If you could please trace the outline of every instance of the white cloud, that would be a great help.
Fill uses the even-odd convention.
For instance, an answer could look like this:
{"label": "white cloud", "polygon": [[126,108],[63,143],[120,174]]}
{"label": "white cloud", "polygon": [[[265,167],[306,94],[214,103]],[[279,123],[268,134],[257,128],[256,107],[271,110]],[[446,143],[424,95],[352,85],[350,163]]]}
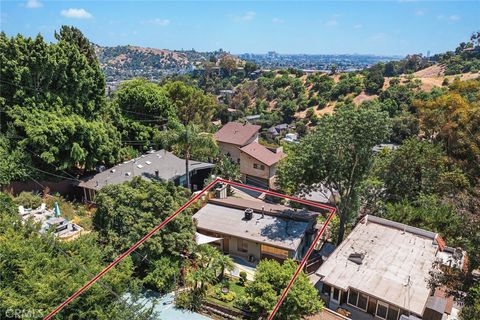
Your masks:
{"label": "white cloud", "polygon": [[272,22],[275,23],[284,23],[284,20],[276,17],[272,19]]}
{"label": "white cloud", "polygon": [[254,19],[256,15],[256,12],[252,11],[249,11],[240,16],[234,16],[234,20],[237,21],[250,21]]}
{"label": "white cloud", "polygon": [[84,9],[68,8],[70,9],[63,10],[61,11],[61,15],[68,18],[84,19],[88,19],[93,18],[92,14],[87,11]]}
{"label": "white cloud", "polygon": [[34,9],[38,8],[43,7],[43,3],[42,3],[38,0],[28,0],[26,4],[26,7],[30,9]]}
{"label": "white cloud", "polygon": [[335,19],[332,19],[328,20],[325,24],[325,26],[330,27],[334,27],[338,25],[338,21]]}
{"label": "white cloud", "polygon": [[458,21],[462,19],[461,18],[460,16],[455,14],[447,16],[440,14],[442,15],[437,15],[437,19],[446,21],[450,23],[453,23]]}
{"label": "white cloud", "polygon": [[158,18],[154,19],[147,21],[147,23],[155,25],[164,27],[170,24],[170,20],[168,19],[163,19]]}
{"label": "white cloud", "polygon": [[354,24],[354,29],[359,29],[363,28],[363,25],[361,24],[356,24],[355,26]]}
{"label": "white cloud", "polygon": [[450,15],[447,19],[450,21],[456,21],[460,20],[460,16],[456,15]]}
{"label": "white cloud", "polygon": [[415,11],[415,15],[417,16],[421,16],[425,15],[426,11],[423,9],[418,9]]}

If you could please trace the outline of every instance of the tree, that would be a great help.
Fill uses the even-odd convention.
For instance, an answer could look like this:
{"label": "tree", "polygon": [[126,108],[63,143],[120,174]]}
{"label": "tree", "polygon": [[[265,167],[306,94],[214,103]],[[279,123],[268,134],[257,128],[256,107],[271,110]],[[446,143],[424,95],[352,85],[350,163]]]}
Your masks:
{"label": "tree", "polygon": [[[106,266],[104,252],[99,248],[93,233],[80,237],[74,241],[60,242],[52,238],[38,235],[38,227],[30,223],[23,224],[16,215],[8,215],[5,211],[0,211],[0,257],[0,276],[2,280],[0,284],[0,313],[5,316],[7,310],[22,309],[36,310],[44,316],[60,304],[73,293],[73,288],[79,288],[92,278],[92,274],[98,273]],[[65,307],[58,316],[62,319],[126,319],[146,319],[152,314],[152,310],[143,306],[139,309],[135,296],[140,283],[132,277],[133,271],[132,259],[128,257],[101,278],[102,286],[96,285],[91,287]],[[129,293],[133,296],[128,304],[123,300],[118,298]]]}
{"label": "tree", "polygon": [[[97,193],[95,200],[97,208],[93,217],[93,229],[99,233],[99,243],[108,248],[112,256],[129,248],[142,237],[170,216],[178,208],[187,201],[189,192],[183,188],[174,186],[171,182],[163,183],[156,181],[150,182],[137,177],[131,181],[121,184],[107,186]],[[178,216],[155,234],[137,250],[137,254],[133,256],[135,264],[142,270],[146,269],[148,261],[154,261],[164,256],[177,257],[184,252],[191,252],[194,245],[194,235],[195,229],[190,216],[183,214]]]}
{"label": "tree", "polygon": [[185,186],[190,190],[190,159],[193,157],[199,159],[199,157],[214,157],[218,152],[218,147],[212,134],[201,131],[199,126],[192,124],[185,125],[178,125],[177,128],[160,133],[159,139],[163,145],[170,146],[173,148],[174,152],[185,159],[185,173],[186,181]]}
{"label": "tree", "polygon": [[431,100],[423,101],[417,100],[414,104],[419,113],[420,126],[427,136],[434,141],[443,145],[447,155],[453,159],[469,176],[470,180],[474,180],[480,176],[480,93],[480,81],[473,80],[471,81],[455,81],[450,87],[450,92]]}
{"label": "tree", "polygon": [[[245,298],[244,305],[252,312],[259,316],[265,317],[272,311],[297,268],[297,264],[292,260],[286,260],[282,265],[278,262],[274,260],[262,260],[257,266],[254,281],[247,284],[245,291]],[[276,317],[280,319],[300,319],[305,316],[312,315],[322,310],[323,304],[318,296],[318,292],[310,282],[306,274],[302,270],[293,284],[278,311]]]}
{"label": "tree", "polygon": [[218,105],[213,96],[209,94],[205,94],[198,88],[184,84],[183,82],[177,81],[173,82],[167,82],[164,86],[168,96],[174,104],[177,113],[177,117],[184,126],[193,124],[205,127],[209,127],[212,118],[218,109]]}
{"label": "tree", "polygon": [[65,41],[74,44],[79,50],[82,54],[86,56],[89,63],[92,64],[96,64],[98,67],[98,62],[94,47],[90,42],[83,34],[79,29],[72,26],[68,26],[62,25],[58,33],[55,31],[54,37],[59,41]]}
{"label": "tree", "polygon": [[228,255],[220,254],[215,258],[214,264],[219,272],[218,277],[218,281],[222,281],[224,277],[224,274],[226,270],[230,271],[234,269],[234,262],[232,258]]}
{"label": "tree", "polygon": [[114,103],[126,117],[133,119],[146,120],[158,119],[159,121],[153,125],[158,125],[176,120],[176,111],[172,102],[171,102],[165,89],[157,84],[150,82],[145,79],[137,78],[138,79],[129,80],[121,83],[118,89],[114,94]]}
{"label": "tree", "polygon": [[383,71],[384,67],[383,63],[378,63],[369,69],[365,78],[365,91],[370,94],[377,94],[382,89],[384,82],[384,78]]}
{"label": "tree", "polygon": [[31,159],[20,146],[14,146],[16,143],[14,139],[10,139],[6,136],[0,133],[0,187],[9,185],[11,182],[26,179],[30,170],[25,165],[31,165]]}
{"label": "tree", "polygon": [[6,193],[0,192],[0,214],[5,215],[10,215],[12,216],[17,213],[17,208],[14,203],[11,196],[10,195]]}
{"label": "tree", "polygon": [[362,181],[368,174],[373,163],[373,153],[372,148],[386,139],[390,131],[390,127],[387,114],[374,107],[362,107],[358,109],[351,105],[346,105],[336,109],[334,115],[325,115],[320,118],[317,128],[314,132],[304,137],[298,145],[294,146],[292,152],[280,165],[278,173],[278,181],[283,190],[293,194],[297,192],[310,192],[322,184],[330,190],[332,194],[338,191],[340,195],[340,199],[336,209],[340,219],[338,243],[342,243],[346,222],[357,213],[358,205],[358,189]]}
{"label": "tree", "polygon": [[387,199],[391,201],[399,201],[403,199],[412,200],[416,200],[420,194],[448,194],[453,192],[457,192],[468,186],[468,181],[461,171],[457,169],[449,167],[448,162],[440,147],[433,144],[427,141],[421,141],[414,138],[407,140],[396,150],[390,152],[378,161],[375,170],[380,178],[384,183]]}
{"label": "tree", "polygon": [[235,59],[231,56],[227,56],[227,55],[220,59],[219,66],[227,72],[228,76],[231,76],[233,71],[237,68],[237,63]]}
{"label": "tree", "polygon": [[40,156],[31,158],[34,165],[42,168],[47,163],[59,170],[78,167],[90,170],[100,163],[111,164],[116,161],[120,147],[119,135],[111,120],[111,111],[105,99],[105,80],[98,62],[92,52],[93,48],[79,30],[71,27],[62,27],[56,43],[46,43],[40,35],[34,38],[25,38],[20,35],[8,39],[4,32],[0,34],[0,63],[2,67],[0,76],[2,83],[2,121],[0,128],[1,132],[12,131],[20,149],[27,149]]}
{"label": "tree", "polygon": [[405,200],[395,203],[387,203],[385,214],[382,215],[384,218],[420,228],[437,232],[442,235],[449,244],[457,241],[456,237],[461,233],[461,218],[457,213],[452,206],[442,203],[441,199],[436,195],[420,195],[416,200],[412,202]]}
{"label": "tree", "polygon": [[146,285],[161,293],[166,293],[170,292],[174,289],[180,275],[181,269],[181,262],[179,258],[175,257],[164,256],[159,259],[154,261],[153,261],[146,276],[143,280],[145,285]]}

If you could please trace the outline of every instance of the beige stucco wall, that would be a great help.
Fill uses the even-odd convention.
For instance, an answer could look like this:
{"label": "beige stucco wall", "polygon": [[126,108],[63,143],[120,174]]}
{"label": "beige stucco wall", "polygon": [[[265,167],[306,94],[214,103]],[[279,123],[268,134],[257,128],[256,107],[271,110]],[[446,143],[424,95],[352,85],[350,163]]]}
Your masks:
{"label": "beige stucco wall", "polygon": [[255,134],[249,139],[245,145],[236,145],[228,143],[220,142],[218,142],[221,154],[225,155],[230,154],[231,159],[235,162],[238,162],[238,159],[240,159],[240,152],[241,154],[240,148],[253,142],[258,142],[258,134]]}
{"label": "beige stucco wall", "polygon": [[226,155],[230,155],[230,157],[234,162],[238,162],[238,160],[240,157],[240,152],[241,152],[238,146],[231,144],[220,142],[217,144],[219,145],[221,154]]}
{"label": "beige stucco wall", "polygon": [[248,259],[249,256],[252,255],[258,260],[259,260],[261,255],[260,250],[260,244],[258,244],[252,241],[247,240],[248,244],[248,252],[244,252],[240,251],[237,250],[237,242],[239,239],[235,237],[230,236],[229,239],[229,253],[235,255]]}
{"label": "beige stucco wall", "polygon": [[[248,175],[265,179],[267,179],[271,178],[270,174],[270,170],[269,166],[266,165],[255,159],[249,155],[243,152],[241,152],[240,157],[240,172],[245,175]],[[256,169],[252,165],[256,164],[259,166],[264,165],[264,170]]]}

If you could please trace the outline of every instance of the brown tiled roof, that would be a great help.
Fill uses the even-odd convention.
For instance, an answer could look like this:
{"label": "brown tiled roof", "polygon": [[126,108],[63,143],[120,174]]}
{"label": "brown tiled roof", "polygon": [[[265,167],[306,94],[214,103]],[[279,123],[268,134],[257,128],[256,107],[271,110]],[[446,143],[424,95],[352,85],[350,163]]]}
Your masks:
{"label": "brown tiled roof", "polygon": [[261,127],[257,125],[243,124],[235,122],[229,122],[223,126],[220,130],[216,132],[214,136],[217,141],[221,142],[228,143],[240,146],[244,146],[255,134],[257,134]]}
{"label": "brown tiled roof", "polygon": [[281,151],[277,153],[273,152],[257,142],[254,142],[250,144],[241,148],[241,151],[249,155],[268,166],[271,166],[281,160],[286,155]]}

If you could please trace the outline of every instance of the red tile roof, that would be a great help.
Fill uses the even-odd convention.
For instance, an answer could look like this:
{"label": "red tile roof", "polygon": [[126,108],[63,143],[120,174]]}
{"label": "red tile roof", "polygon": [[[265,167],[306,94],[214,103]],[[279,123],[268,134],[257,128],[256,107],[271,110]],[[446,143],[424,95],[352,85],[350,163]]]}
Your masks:
{"label": "red tile roof", "polygon": [[245,153],[249,155],[268,166],[271,166],[280,161],[286,155],[281,151],[277,153],[273,152],[257,142],[254,142],[250,144],[241,148],[240,150]]}
{"label": "red tile roof", "polygon": [[243,124],[235,122],[229,122],[223,126],[220,130],[216,132],[214,136],[217,141],[220,142],[228,143],[240,146],[246,145],[252,137],[256,135],[261,128],[261,127],[257,125]]}

